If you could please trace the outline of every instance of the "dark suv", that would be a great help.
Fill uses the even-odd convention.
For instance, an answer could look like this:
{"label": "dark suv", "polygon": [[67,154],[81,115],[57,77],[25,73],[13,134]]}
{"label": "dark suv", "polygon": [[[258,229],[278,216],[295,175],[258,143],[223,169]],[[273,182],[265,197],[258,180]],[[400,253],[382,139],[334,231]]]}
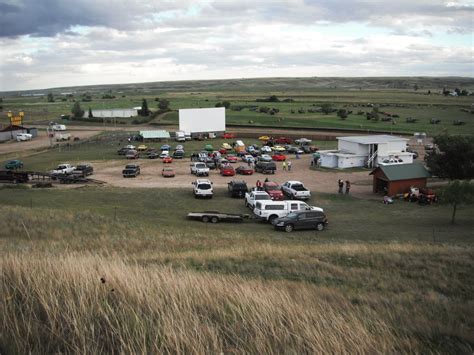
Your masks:
{"label": "dark suv", "polygon": [[258,161],[255,166],[255,171],[258,172],[266,174],[274,174],[276,170],[276,165],[274,162],[270,162]]}
{"label": "dark suv", "polygon": [[235,181],[235,180],[228,183],[228,191],[232,198],[233,197],[237,197],[241,198],[245,197],[245,193],[248,192],[248,188],[246,182],[244,181]]}
{"label": "dark suv", "polygon": [[79,164],[81,165],[77,165],[75,170],[73,171],[73,175],[80,177],[86,177],[93,174],[94,169],[93,168],[90,164]]}
{"label": "dark suv", "polygon": [[324,230],[328,222],[325,214],[323,211],[311,210],[305,210],[303,211],[296,211],[289,213],[287,216],[275,219],[272,223],[277,230],[284,230],[287,232],[292,232],[293,230],[304,229],[315,229],[319,231]]}

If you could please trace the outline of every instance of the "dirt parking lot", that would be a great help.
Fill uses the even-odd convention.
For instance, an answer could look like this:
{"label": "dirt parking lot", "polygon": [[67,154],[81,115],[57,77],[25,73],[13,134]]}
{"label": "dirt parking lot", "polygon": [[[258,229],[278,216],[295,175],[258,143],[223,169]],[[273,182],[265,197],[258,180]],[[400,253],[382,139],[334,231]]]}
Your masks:
{"label": "dirt parking lot", "polygon": [[[163,164],[160,159],[148,160],[150,159],[127,160],[124,157],[123,161],[98,161],[92,162],[96,172],[92,178],[107,182],[109,186],[133,188],[186,188],[191,191],[191,184],[196,178],[190,171],[190,159],[175,160],[170,164]],[[296,159],[291,155],[292,171],[282,171],[282,162],[277,163],[278,171],[273,175],[266,175],[258,173],[248,176],[237,175],[233,177],[223,177],[215,170],[211,170],[209,179],[214,183],[214,187],[226,187],[228,182],[234,179],[245,180],[249,187],[255,186],[257,179],[263,181],[266,177],[279,183],[291,180],[300,180],[313,192],[337,192],[337,179],[349,180],[352,185],[350,193],[355,196],[366,198],[378,198],[372,191],[372,179],[368,171],[355,172],[335,171],[315,171],[310,169],[310,155],[303,155],[300,159]],[[127,163],[136,163],[140,165],[141,175],[135,178],[123,178],[121,172]],[[162,178],[161,169],[165,166],[169,166],[175,169],[176,178]],[[246,164],[238,162],[232,165],[235,167]]]}

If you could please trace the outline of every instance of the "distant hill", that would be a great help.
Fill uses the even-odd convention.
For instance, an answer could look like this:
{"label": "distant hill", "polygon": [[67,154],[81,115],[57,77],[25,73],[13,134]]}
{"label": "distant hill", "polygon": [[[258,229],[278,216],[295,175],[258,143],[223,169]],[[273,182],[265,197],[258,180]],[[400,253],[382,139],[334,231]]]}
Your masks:
{"label": "distant hill", "polygon": [[451,90],[457,87],[463,89],[474,91],[474,78],[460,77],[361,77],[357,78],[325,77],[311,77],[303,78],[263,78],[241,79],[206,80],[174,81],[103,85],[62,87],[56,88],[47,88],[40,90],[33,90],[0,92],[1,96],[12,96],[44,93],[49,92],[57,93],[68,92],[87,92],[91,93],[108,91],[129,93],[134,92],[193,92],[240,91],[280,91],[299,90],[303,91],[310,90],[329,90],[334,89],[341,90],[385,90],[412,89],[417,85],[420,90],[440,90],[444,87]]}

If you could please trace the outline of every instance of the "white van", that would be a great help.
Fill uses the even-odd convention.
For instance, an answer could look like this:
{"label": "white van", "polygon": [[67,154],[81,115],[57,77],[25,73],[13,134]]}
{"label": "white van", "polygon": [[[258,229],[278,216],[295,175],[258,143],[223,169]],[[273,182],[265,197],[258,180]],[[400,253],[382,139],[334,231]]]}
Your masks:
{"label": "white van", "polygon": [[186,140],[185,133],[184,131],[178,131],[174,134],[176,134],[176,141],[180,142],[184,142]]}
{"label": "white van", "polygon": [[191,132],[185,132],[185,139],[186,141],[190,141],[192,139]]}
{"label": "white van", "polygon": [[310,210],[319,211],[323,212],[323,209],[314,206],[310,206],[306,203],[302,201],[290,200],[279,201],[267,200],[256,201],[255,207],[253,211],[257,218],[271,222],[278,218],[284,217],[293,211],[304,210]]}

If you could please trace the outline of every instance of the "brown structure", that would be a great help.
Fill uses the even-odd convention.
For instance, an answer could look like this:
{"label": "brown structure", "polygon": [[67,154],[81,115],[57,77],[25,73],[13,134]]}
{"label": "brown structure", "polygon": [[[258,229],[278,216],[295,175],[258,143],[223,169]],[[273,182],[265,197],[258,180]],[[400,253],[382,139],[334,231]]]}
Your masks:
{"label": "brown structure", "polygon": [[377,193],[381,192],[389,196],[393,196],[397,194],[408,192],[411,186],[417,187],[419,188],[426,187],[427,178],[431,176],[430,174],[422,164],[398,164],[396,165],[392,165],[380,166],[373,170],[369,175],[373,175],[373,192]]}

